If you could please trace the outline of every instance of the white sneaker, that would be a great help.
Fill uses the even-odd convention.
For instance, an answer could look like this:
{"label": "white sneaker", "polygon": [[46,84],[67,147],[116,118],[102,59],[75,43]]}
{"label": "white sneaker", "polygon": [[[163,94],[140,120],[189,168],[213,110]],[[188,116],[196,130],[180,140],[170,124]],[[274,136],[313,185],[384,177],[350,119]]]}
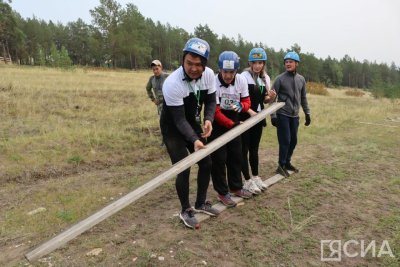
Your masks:
{"label": "white sneaker", "polygon": [[250,180],[253,180],[253,183],[260,189],[258,190],[263,190],[267,189],[268,186],[265,184],[259,176],[252,176],[254,177]]}
{"label": "white sneaker", "polygon": [[248,179],[250,180],[245,180],[243,187],[243,189],[245,189],[253,194],[260,194],[261,192],[261,191],[258,187],[254,182],[252,179]]}

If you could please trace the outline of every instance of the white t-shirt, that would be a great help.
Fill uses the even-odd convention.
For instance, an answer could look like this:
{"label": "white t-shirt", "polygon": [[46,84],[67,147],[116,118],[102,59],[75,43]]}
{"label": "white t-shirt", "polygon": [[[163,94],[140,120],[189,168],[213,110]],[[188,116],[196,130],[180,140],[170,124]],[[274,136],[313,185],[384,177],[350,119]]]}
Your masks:
{"label": "white t-shirt", "polygon": [[220,81],[217,74],[215,77],[216,85],[216,101],[217,105],[219,104],[221,109],[226,110],[231,110],[233,109],[229,106],[235,102],[240,102],[241,98],[248,97],[249,95],[247,82],[245,78],[240,74],[236,74],[235,79],[234,85],[231,84],[227,87],[223,86]]}
{"label": "white t-shirt", "polygon": [[[250,72],[249,71],[245,71],[240,74],[246,78],[248,84],[251,84],[256,85],[255,81],[254,80]],[[267,90],[269,90],[271,85],[271,81],[269,76],[266,73],[265,75],[266,85],[259,77],[259,83],[257,85],[262,85],[266,86]]]}
{"label": "white t-shirt", "polygon": [[[240,74],[246,79],[248,84],[250,85],[254,85],[263,86],[266,88],[266,95],[271,86],[271,81],[269,76],[265,73],[264,72],[266,84],[264,82],[260,77],[258,77],[256,83],[254,80],[252,75],[249,71],[245,71]],[[259,103],[256,111],[259,112],[261,111],[261,107]]]}
{"label": "white t-shirt", "polygon": [[183,99],[189,96],[190,92],[194,92],[196,96],[198,90],[207,90],[209,95],[215,92],[215,79],[214,72],[207,66],[200,79],[196,80],[198,81],[192,80],[191,82],[184,80],[185,78],[183,68],[182,66],[175,71],[169,75],[165,81],[162,89],[163,91],[164,99],[168,107],[169,106],[179,106],[184,105]]}

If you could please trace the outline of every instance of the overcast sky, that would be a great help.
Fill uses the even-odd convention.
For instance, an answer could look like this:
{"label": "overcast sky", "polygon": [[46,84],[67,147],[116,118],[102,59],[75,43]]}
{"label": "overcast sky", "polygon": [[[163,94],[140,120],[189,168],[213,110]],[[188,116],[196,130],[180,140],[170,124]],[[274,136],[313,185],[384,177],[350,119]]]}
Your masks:
{"label": "overcast sky", "polygon": [[[124,8],[128,2],[135,4],[142,15],[155,21],[159,21],[163,24],[169,23],[172,27],[180,27],[193,34],[195,26],[207,24],[214,33],[237,39],[239,33],[246,41],[261,42],[276,50],[289,48],[295,43],[299,44],[303,52],[313,53],[318,57],[325,58],[329,56],[340,59],[347,54],[360,61],[366,59],[371,62],[384,63],[390,64],[394,61],[400,68],[400,0],[394,0],[296,0],[276,1],[266,0],[204,0],[200,1],[178,0],[117,0]],[[92,21],[89,10],[99,5],[99,0],[12,0],[12,8],[25,18],[36,16],[36,18],[65,24],[81,18],[90,25]]]}

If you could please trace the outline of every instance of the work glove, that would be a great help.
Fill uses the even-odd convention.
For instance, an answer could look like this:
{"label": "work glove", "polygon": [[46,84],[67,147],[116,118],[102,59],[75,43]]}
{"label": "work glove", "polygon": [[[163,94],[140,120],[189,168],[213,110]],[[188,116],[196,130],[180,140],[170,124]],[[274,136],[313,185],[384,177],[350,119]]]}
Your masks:
{"label": "work glove", "polygon": [[278,127],[279,123],[278,122],[278,118],[276,117],[271,117],[271,123],[274,127]]}
{"label": "work glove", "polygon": [[303,125],[308,126],[312,123],[311,122],[310,114],[305,114],[305,124]]}

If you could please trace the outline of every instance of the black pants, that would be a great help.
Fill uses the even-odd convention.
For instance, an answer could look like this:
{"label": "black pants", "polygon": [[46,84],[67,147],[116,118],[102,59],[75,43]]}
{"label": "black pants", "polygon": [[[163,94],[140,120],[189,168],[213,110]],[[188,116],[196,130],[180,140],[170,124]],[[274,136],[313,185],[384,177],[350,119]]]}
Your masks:
{"label": "black pants", "polygon": [[[173,165],[184,158],[194,151],[194,145],[185,141],[184,137],[179,133],[177,129],[166,129],[164,128],[162,132],[163,134],[163,139],[170,157]],[[197,196],[195,206],[197,208],[204,204],[206,200],[208,186],[210,181],[211,163],[211,159],[209,155],[197,163],[199,167],[197,178]],[[189,185],[190,167],[177,175],[176,182],[176,189],[183,211],[191,207],[189,199]]]}
{"label": "black pants", "polygon": [[264,122],[260,122],[245,132],[241,135],[242,139],[242,172],[245,180],[250,180],[249,166],[250,162],[251,171],[253,176],[258,176],[258,170],[259,160],[258,151],[263,129],[263,124]]}
{"label": "black pants", "polygon": [[[239,136],[234,139],[217,150],[211,154],[212,162],[212,166],[211,175],[213,183],[214,188],[217,193],[221,195],[226,195],[230,190],[234,191],[242,189],[243,185],[241,175],[241,137]],[[216,138],[215,135],[212,139]]]}
{"label": "black pants", "polygon": [[290,117],[279,114],[277,114],[278,121],[277,134],[279,145],[279,165],[283,166],[290,163],[294,150],[297,144],[297,136],[299,124],[299,117]]}

